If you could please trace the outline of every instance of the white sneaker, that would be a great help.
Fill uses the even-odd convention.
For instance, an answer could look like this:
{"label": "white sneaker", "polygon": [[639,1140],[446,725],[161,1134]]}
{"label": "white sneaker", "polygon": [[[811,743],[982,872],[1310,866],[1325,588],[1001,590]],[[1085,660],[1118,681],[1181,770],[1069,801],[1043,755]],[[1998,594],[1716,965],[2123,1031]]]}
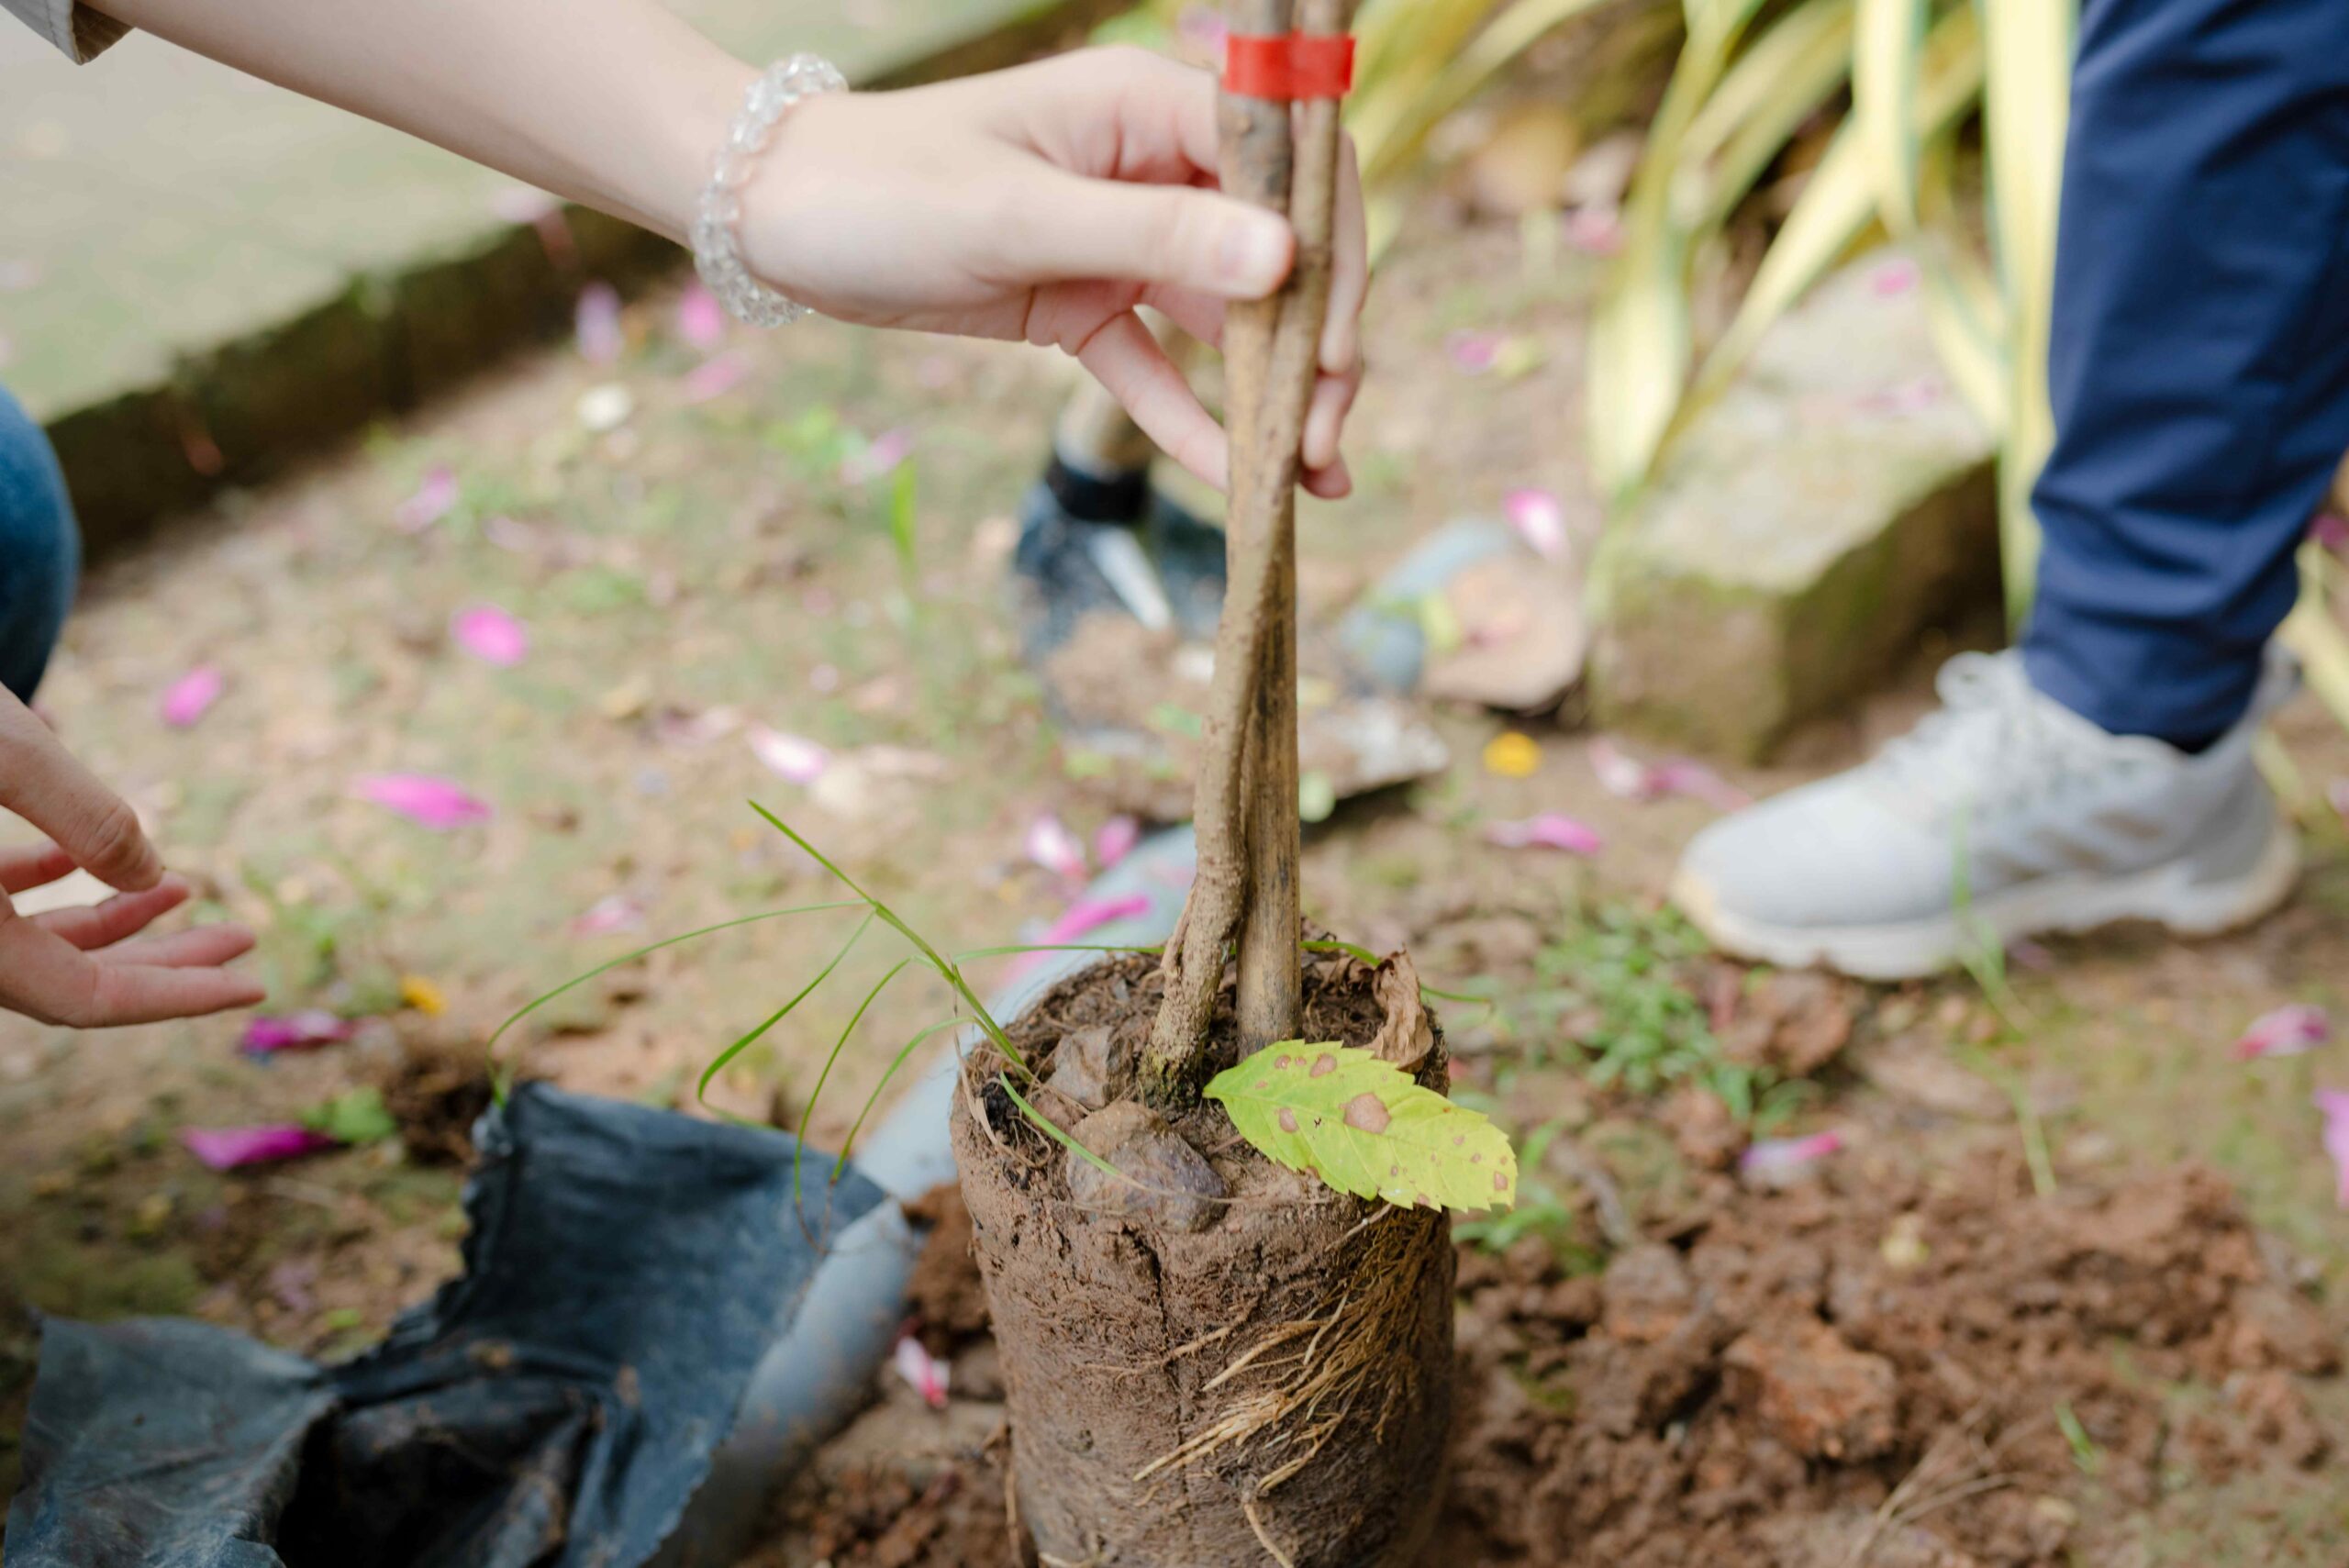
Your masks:
{"label": "white sneaker", "polygon": [[1787,968],[1821,964],[1862,979],[1902,979],[1940,972],[1989,945],[2139,917],[2189,936],[2215,933],[2255,921],[2288,898],[2299,869],[2297,839],[2255,766],[2252,745],[2262,722],[2297,686],[2296,667],[2275,654],[2250,714],[2216,745],[2195,756],[2152,739],[2111,736],[2032,687],[2017,653],[1960,655],[1938,677],[1944,707],[1865,765],[1733,814],[1701,833],[1686,852],[1672,892],[1682,911],[1725,952]]}

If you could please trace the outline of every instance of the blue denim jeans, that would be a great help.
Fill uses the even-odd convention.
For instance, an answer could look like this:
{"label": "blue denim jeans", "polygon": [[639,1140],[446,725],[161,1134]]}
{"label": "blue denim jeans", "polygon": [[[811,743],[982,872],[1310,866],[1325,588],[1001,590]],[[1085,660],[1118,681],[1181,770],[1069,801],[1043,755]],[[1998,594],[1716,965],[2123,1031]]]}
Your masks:
{"label": "blue denim jeans", "polygon": [[57,460],[43,432],[5,390],[0,387],[0,684],[28,703],[43,674],[75,594],[80,564],[79,532]]}
{"label": "blue denim jeans", "polygon": [[2260,675],[2262,650],[2296,601],[2294,555],[2349,441],[2349,4],[2342,0],[2084,0],[2062,203],[2050,373],[2058,439],[2034,498],[2046,541],[2025,658],[2037,687],[2109,730],[2199,745],[2232,727],[2245,710]]}

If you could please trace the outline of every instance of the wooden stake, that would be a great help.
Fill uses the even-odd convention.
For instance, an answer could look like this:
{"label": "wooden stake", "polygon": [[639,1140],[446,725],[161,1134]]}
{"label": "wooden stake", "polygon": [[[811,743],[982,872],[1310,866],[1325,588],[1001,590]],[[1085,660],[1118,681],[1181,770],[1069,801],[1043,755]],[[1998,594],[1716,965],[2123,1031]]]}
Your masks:
{"label": "wooden stake", "polygon": [[[1229,944],[1241,936],[1241,1025],[1251,1045],[1295,1037],[1299,1019],[1294,522],[1303,431],[1328,305],[1339,138],[1336,102],[1293,105],[1226,95],[1222,107],[1224,190],[1273,210],[1289,211],[1299,231],[1299,261],[1288,285],[1275,300],[1230,306],[1226,321],[1227,420],[1234,442],[1228,530],[1229,584],[1194,802],[1199,863],[1190,898],[1165,951],[1166,995],[1143,1064],[1144,1095],[1161,1104],[1179,1104],[1197,1092],[1205,1037]],[[1297,26],[1300,6],[1315,31],[1342,32],[1349,16],[1348,0],[1232,0],[1229,29],[1237,36],[1284,37]]]}

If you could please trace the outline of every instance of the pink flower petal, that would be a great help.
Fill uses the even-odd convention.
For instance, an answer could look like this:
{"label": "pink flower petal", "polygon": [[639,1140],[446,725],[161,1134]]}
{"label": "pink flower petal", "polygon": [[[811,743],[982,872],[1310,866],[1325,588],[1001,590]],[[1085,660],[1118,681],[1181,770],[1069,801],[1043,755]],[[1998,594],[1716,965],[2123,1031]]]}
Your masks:
{"label": "pink flower petal", "polygon": [[1653,766],[1640,762],[1607,737],[1599,737],[1590,744],[1588,758],[1602,789],[1617,798],[1646,804],[1674,796],[1699,799],[1722,810],[1737,810],[1752,803],[1752,797],[1701,763],[1681,759]]}
{"label": "pink flower petal", "polygon": [[764,766],[791,783],[804,785],[815,784],[829,769],[831,756],[824,747],[811,740],[761,726],[751,728],[748,737],[751,751]]}
{"label": "pink flower petal", "polygon": [[1023,840],[1023,851],[1030,862],[1065,881],[1082,882],[1088,869],[1084,847],[1073,832],[1055,817],[1046,813],[1033,819]]}
{"label": "pink flower petal", "polygon": [[429,775],[397,773],[363,775],[352,781],[352,795],[406,817],[422,826],[436,830],[447,830],[488,821],[494,814],[490,806],[449,779]]}
{"label": "pink flower petal", "polygon": [[1463,329],[1449,334],[1444,340],[1444,350],[1457,370],[1471,375],[1487,373],[1497,362],[1506,341],[1505,335],[1497,332]]}
{"label": "pink flower petal", "polygon": [[2322,1140],[2325,1151],[2337,1171],[2336,1200],[2341,1208],[2349,1209],[2349,1092],[2319,1089],[2314,1095],[2314,1104],[2325,1118]]}
{"label": "pink flower petal", "polygon": [[2332,780],[2328,790],[2328,798],[2333,809],[2345,819],[2349,821],[2349,778]]}
{"label": "pink flower petal", "polygon": [[[1152,902],[1147,894],[1132,894],[1118,899],[1080,899],[1074,903],[1036,939],[1036,947],[1047,949],[1078,943],[1107,925],[1148,914]],[[1048,955],[1041,951],[1021,954],[1009,968],[1009,975],[1015,979],[1041,964]]]}
{"label": "pink flower petal", "polygon": [[2254,1021],[2232,1049],[2234,1059],[2241,1061],[2303,1055],[2331,1039],[2330,1018],[2322,1007],[2306,1004],[2291,1004],[2274,1009]]}
{"label": "pink flower petal", "polygon": [[1133,817],[1121,815],[1109,819],[1097,831],[1094,840],[1094,857],[1105,872],[1119,864],[1140,842],[1142,833],[1141,824]]}
{"label": "pink flower petal", "polygon": [[1895,298],[1913,293],[1921,281],[1920,269],[1913,260],[1903,257],[1886,261],[1873,270],[1868,278],[1868,285],[1872,294],[1880,298]]}
{"label": "pink flower petal", "polygon": [[932,1409],[941,1410],[947,1407],[950,1371],[948,1364],[930,1355],[915,1334],[908,1332],[898,1340],[893,1356],[893,1366],[898,1376],[917,1392]]}
{"label": "pink flower petal", "polygon": [[1627,234],[1620,212],[1612,206],[1579,207],[1566,216],[1564,227],[1564,238],[1570,248],[1586,254],[1612,257],[1622,250]]}
{"label": "pink flower petal", "polygon": [[190,670],[166,689],[159,704],[159,714],[163,723],[174,728],[189,728],[197,723],[222,695],[227,683],[223,674],[216,666],[203,665]]}
{"label": "pink flower petal", "polygon": [[612,894],[599,900],[572,922],[570,929],[573,935],[589,937],[642,930],[647,913],[637,900],[623,894]]}
{"label": "pink flower petal", "polygon": [[502,667],[518,666],[528,654],[529,644],[528,630],[519,620],[496,606],[484,605],[463,609],[451,619],[451,637],[468,652],[488,663]]}
{"label": "pink flower petal", "polygon": [[283,1162],[341,1147],[334,1139],[297,1124],[273,1125],[208,1129],[183,1129],[180,1140],[200,1162],[215,1171],[225,1172],[257,1164]]}
{"label": "pink flower petal", "polygon": [[2349,554],[2349,519],[2331,511],[2319,514],[2312,523],[2310,536],[2313,541],[2325,550],[2339,554]]}
{"label": "pink flower petal", "polygon": [[624,345],[620,298],[616,289],[607,283],[594,282],[583,288],[577,299],[575,313],[575,330],[578,351],[590,364],[607,365],[618,360]]}
{"label": "pink flower petal", "polygon": [[915,447],[915,437],[910,429],[898,426],[875,437],[860,450],[843,462],[841,471],[842,484],[863,484],[889,474],[904,462]]}
{"label": "pink flower petal", "polygon": [[1227,36],[1227,19],[1213,6],[1202,4],[1185,5],[1177,17],[1175,29],[1179,37],[1193,44],[1221,47]]}
{"label": "pink flower petal", "polygon": [[748,358],[739,353],[729,352],[717,355],[697,366],[685,376],[682,383],[687,402],[695,404],[707,403],[730,392],[748,379],[751,367]]}
{"label": "pink flower petal", "polygon": [[679,301],[676,315],[676,329],[681,339],[696,350],[707,352],[718,347],[727,336],[729,318],[723,306],[705,285],[697,281],[689,284]]}
{"label": "pink flower petal", "polygon": [[357,1033],[356,1024],[325,1009],[308,1009],[285,1017],[255,1017],[248,1022],[239,1048],[248,1054],[263,1055],[348,1041]]}
{"label": "pink flower petal", "polygon": [[1587,757],[1601,788],[1615,798],[1643,803],[1661,798],[1662,789],[1656,772],[1622,751],[1613,740],[1603,736],[1591,741]]}
{"label": "pink flower petal", "polygon": [[1565,560],[1570,548],[1564,506],[1559,497],[1551,492],[1531,488],[1511,490],[1504,498],[1504,515],[1512,528],[1536,554],[1548,561]]}
{"label": "pink flower petal", "polygon": [[1661,765],[1654,772],[1664,794],[1696,798],[1724,811],[1739,810],[1753,804],[1753,796],[1724,780],[1711,769],[1688,760],[1675,760]]}
{"label": "pink flower petal", "polygon": [[1494,823],[1486,828],[1486,838],[1491,844],[1507,849],[1550,849],[1585,856],[1596,856],[1604,847],[1603,838],[1588,825],[1561,814],[1546,813],[1520,821]]}
{"label": "pink flower petal", "polygon": [[1741,1171],[1766,1181],[1782,1180],[1796,1174],[1819,1161],[1841,1151],[1846,1145],[1842,1133],[1829,1131],[1800,1138],[1755,1141],[1739,1157]]}
{"label": "pink flower petal", "polygon": [[393,521],[402,533],[417,534],[442,520],[455,508],[461,490],[453,472],[446,465],[437,465],[427,472],[415,493],[396,508]]}

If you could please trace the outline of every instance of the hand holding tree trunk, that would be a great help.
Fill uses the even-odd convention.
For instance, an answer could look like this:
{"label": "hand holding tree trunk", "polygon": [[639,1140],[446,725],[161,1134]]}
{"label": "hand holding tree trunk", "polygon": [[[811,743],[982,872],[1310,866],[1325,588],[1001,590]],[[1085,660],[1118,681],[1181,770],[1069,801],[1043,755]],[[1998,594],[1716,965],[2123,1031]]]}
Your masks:
{"label": "hand holding tree trunk", "polygon": [[[1142,1071],[1145,1094],[1163,1106],[1183,1105],[1197,1093],[1204,1065],[1202,1048],[1229,943],[1240,943],[1240,1013],[1245,1051],[1297,1037],[1301,1018],[1295,520],[1302,439],[1330,299],[1341,140],[1340,99],[1316,96],[1301,104],[1227,91],[1223,106],[1223,184],[1228,193],[1290,216],[1299,246],[1289,284],[1271,300],[1230,306],[1226,323],[1227,420],[1232,434],[1229,584],[1194,807],[1199,864],[1190,900],[1166,951],[1166,996]],[[1353,0],[1233,0],[1228,29],[1235,39],[1344,36]]]}

